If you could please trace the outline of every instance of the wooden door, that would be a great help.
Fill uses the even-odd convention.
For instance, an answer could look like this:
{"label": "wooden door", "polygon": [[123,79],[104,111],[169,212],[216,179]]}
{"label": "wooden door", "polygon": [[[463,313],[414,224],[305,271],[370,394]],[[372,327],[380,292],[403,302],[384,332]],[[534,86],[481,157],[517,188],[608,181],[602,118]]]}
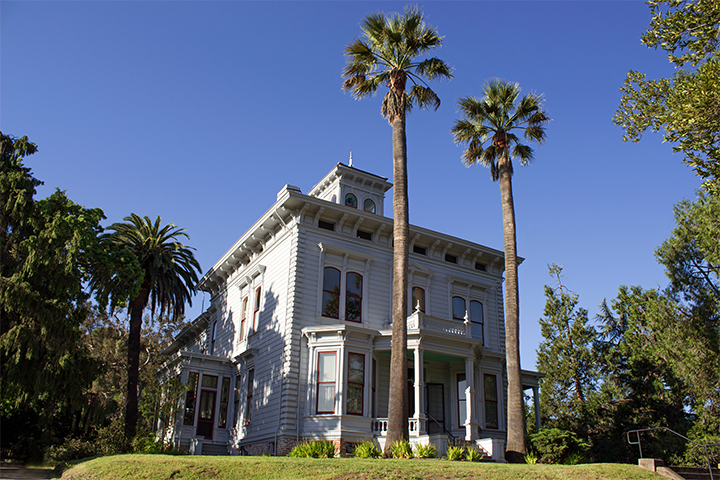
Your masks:
{"label": "wooden door", "polygon": [[203,436],[207,439],[212,439],[214,418],[215,413],[216,393],[215,391],[206,390],[202,390],[200,398],[200,407],[198,419],[197,434],[199,436]]}

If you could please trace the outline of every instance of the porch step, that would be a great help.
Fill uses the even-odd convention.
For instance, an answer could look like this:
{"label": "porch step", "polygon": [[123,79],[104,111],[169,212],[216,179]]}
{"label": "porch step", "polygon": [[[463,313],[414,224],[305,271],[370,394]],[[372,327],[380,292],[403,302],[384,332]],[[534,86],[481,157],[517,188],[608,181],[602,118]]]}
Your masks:
{"label": "porch step", "polygon": [[712,469],[713,476],[711,477],[709,469],[700,467],[681,467],[671,466],[670,469],[685,480],[709,480],[714,477],[715,480],[720,479],[720,469],[716,468]]}
{"label": "porch step", "polygon": [[226,444],[203,443],[202,448],[202,455],[219,456],[225,456],[230,455]]}
{"label": "porch step", "polygon": [[473,448],[478,450],[485,455],[481,461],[486,462],[494,462],[489,453],[475,442],[463,439],[457,438],[456,439],[448,438],[448,446],[456,447],[469,448]]}

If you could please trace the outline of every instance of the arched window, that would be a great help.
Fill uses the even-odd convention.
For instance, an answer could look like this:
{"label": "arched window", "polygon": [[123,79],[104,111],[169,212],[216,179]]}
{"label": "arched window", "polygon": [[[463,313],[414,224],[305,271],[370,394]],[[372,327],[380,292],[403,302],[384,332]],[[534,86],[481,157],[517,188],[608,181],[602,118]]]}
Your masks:
{"label": "arched window", "polygon": [[357,199],[355,195],[351,193],[347,193],[345,197],[345,205],[350,207],[357,208]]}
{"label": "arched window", "polygon": [[452,298],[452,312],[454,320],[463,321],[465,317],[466,313],[466,306],[465,299],[461,297],[456,296]]}
{"label": "arched window", "polygon": [[345,315],[345,319],[350,321],[359,322],[361,321],[362,308],[362,275],[353,272],[347,273],[346,282]]}
{"label": "arched window", "polygon": [[337,195],[333,195],[331,201],[333,203],[337,203]]}
{"label": "arched window", "polygon": [[243,299],[242,306],[241,316],[240,333],[240,341],[244,340],[247,334],[247,318],[249,298],[247,296]]}
{"label": "arched window", "polygon": [[376,209],[375,203],[370,199],[365,199],[363,207],[364,211],[370,212],[371,213],[375,213]]}
{"label": "arched window", "polygon": [[484,346],[483,327],[483,306],[481,302],[477,301],[470,301],[470,317],[472,332],[472,337],[476,339],[480,339]]}
{"label": "arched window", "polygon": [[419,287],[412,287],[412,299],[411,312],[413,312],[417,309],[425,314],[425,292],[423,288]]}
{"label": "arched window", "polygon": [[261,301],[261,287],[258,287],[255,292],[255,305],[253,319],[253,329],[255,330],[258,328],[259,316]]}
{"label": "arched window", "polygon": [[340,284],[340,271],[332,267],[324,267],[323,284],[322,316],[334,318],[339,318]]}

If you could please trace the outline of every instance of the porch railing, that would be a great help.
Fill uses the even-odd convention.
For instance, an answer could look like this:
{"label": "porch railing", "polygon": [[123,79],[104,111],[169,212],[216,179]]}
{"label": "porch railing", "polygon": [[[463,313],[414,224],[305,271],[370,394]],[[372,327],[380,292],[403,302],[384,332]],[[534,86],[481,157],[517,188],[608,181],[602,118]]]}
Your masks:
{"label": "porch railing", "polygon": [[[408,420],[408,428],[410,436],[417,436],[426,431],[426,419],[410,418]],[[374,418],[371,423],[373,435],[383,437],[387,435],[388,423],[388,418]]]}
{"label": "porch railing", "polygon": [[472,337],[471,327],[468,321],[462,322],[455,320],[451,320],[427,315],[419,311],[414,311],[407,319],[407,329],[422,329],[459,336],[468,337]]}

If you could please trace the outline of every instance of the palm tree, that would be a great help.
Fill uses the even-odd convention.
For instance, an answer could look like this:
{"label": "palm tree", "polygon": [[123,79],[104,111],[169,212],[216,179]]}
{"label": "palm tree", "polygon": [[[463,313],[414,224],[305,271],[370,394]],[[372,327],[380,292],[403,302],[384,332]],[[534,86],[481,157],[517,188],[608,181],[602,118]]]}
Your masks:
{"label": "palm tree", "polygon": [[374,95],[380,86],[389,88],[382,102],[381,112],[392,127],[393,165],[394,256],[393,273],[391,380],[388,419],[388,436],[384,453],[389,454],[389,447],[394,441],[408,438],[407,343],[406,321],[407,313],[407,281],[409,234],[409,224],[407,182],[407,150],[405,129],[406,115],[414,104],[422,108],[439,107],[440,101],[434,91],[427,86],[426,80],[452,77],[450,68],[439,58],[417,59],[441,45],[442,39],[434,29],[426,26],[422,12],[417,8],[406,8],[404,15],[394,14],[387,16],[381,13],[371,14],[361,22],[362,38],[356,38],[345,49],[347,64],[343,71],[344,82],[342,88],[351,91],[354,97],[358,99]]}
{"label": "palm tree", "polygon": [[506,357],[508,388],[507,441],[507,460],[512,461],[521,461],[526,452],[525,439],[525,421],[520,366],[519,341],[519,300],[517,266],[516,229],[512,188],[513,158],[518,159],[523,166],[529,164],[533,157],[533,149],[521,143],[515,132],[522,131],[526,140],[542,143],[545,138],[545,126],[550,119],[542,108],[542,96],[529,93],[518,100],[521,90],[519,85],[500,80],[486,81],[482,100],[471,96],[458,99],[459,109],[464,118],[457,121],[452,129],[456,144],[468,144],[462,158],[467,167],[479,163],[490,168],[492,180],[499,181],[502,207],[506,279],[505,292],[506,340]]}
{"label": "palm tree", "polygon": [[142,319],[143,312],[150,302],[151,312],[179,317],[184,314],[185,302],[191,305],[191,298],[196,291],[196,286],[201,268],[194,256],[192,247],[188,247],[176,240],[182,236],[189,238],[183,229],[170,224],[161,227],[161,219],[159,215],[154,223],[146,215],[143,219],[134,213],[124,219],[125,223],[115,223],[108,228],[115,232],[104,235],[103,240],[129,250],[136,256],[141,268],[142,272],[135,289],[136,293],[127,299],[130,313],[130,322],[128,342],[128,383],[125,425],[125,434],[128,441],[135,436],[138,418],[138,391],[139,361]]}

